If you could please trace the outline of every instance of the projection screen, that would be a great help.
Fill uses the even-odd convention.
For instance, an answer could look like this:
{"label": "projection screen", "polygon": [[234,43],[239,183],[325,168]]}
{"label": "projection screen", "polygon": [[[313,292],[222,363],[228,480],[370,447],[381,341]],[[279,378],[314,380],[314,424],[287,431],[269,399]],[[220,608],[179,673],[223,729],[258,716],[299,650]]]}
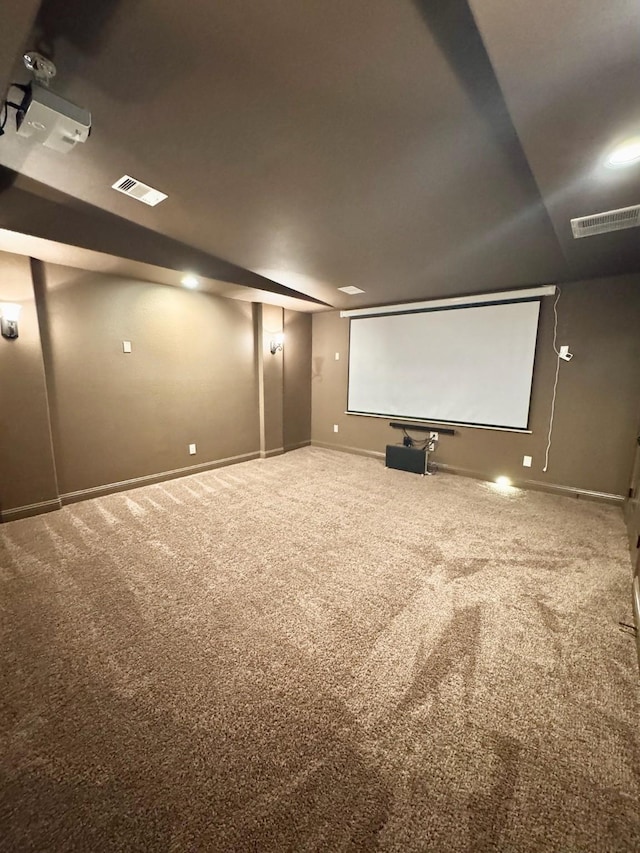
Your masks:
{"label": "projection screen", "polygon": [[350,322],[348,412],[511,429],[527,429],[540,302],[535,300],[468,306],[375,316],[353,317]]}

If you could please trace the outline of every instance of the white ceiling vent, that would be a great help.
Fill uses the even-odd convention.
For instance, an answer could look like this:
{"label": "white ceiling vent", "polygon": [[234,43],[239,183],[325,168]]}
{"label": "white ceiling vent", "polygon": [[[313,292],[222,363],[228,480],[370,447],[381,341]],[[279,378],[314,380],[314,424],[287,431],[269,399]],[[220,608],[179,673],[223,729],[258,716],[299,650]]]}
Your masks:
{"label": "white ceiling vent", "polygon": [[571,219],[571,225],[574,238],[579,238],[640,226],[640,205],[637,205],[588,216]]}
{"label": "white ceiling vent", "polygon": [[168,197],[167,195],[127,175],[125,175],[113,184],[112,188],[129,196],[150,206],[154,206]]}
{"label": "white ceiling vent", "polygon": [[365,291],[355,286],[346,286],[344,287],[339,287],[338,290],[343,292],[349,295],[354,295],[366,292]]}

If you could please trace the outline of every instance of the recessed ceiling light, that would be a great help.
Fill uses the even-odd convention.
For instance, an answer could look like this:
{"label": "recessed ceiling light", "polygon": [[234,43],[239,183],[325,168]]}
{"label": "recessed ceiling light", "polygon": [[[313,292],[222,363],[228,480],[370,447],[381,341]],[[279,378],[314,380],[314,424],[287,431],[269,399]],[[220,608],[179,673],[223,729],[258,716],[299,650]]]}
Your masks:
{"label": "recessed ceiling light", "polygon": [[190,289],[195,289],[199,286],[199,281],[197,277],[191,274],[188,274],[183,277],[181,281],[182,285]]}
{"label": "recessed ceiling light", "polygon": [[636,163],[640,162],[640,138],[636,137],[628,140],[615,148],[607,155],[606,161],[606,165],[611,168],[618,168],[632,165]]}
{"label": "recessed ceiling light", "polygon": [[350,295],[354,295],[366,292],[358,287],[352,286],[339,287],[338,290]]}

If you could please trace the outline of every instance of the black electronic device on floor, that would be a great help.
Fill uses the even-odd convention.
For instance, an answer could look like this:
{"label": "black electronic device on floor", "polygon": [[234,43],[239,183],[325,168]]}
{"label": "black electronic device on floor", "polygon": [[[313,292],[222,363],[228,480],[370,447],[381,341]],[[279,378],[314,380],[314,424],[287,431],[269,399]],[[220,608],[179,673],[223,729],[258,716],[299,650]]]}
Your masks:
{"label": "black electronic device on floor", "polygon": [[424,475],[427,473],[427,453],[425,449],[401,445],[386,445],[385,463],[386,467]]}

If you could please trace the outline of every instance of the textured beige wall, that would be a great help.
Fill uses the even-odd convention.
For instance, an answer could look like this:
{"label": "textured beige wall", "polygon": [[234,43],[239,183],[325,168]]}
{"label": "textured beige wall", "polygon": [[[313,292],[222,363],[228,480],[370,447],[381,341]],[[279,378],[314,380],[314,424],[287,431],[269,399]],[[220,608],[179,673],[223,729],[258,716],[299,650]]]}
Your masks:
{"label": "textured beige wall", "polygon": [[[0,512],[56,499],[61,495],[255,453],[261,449],[261,410],[264,452],[280,452],[285,444],[292,447],[310,439],[310,385],[311,323],[309,315],[286,311],[287,339],[283,353],[270,354],[270,339],[284,328],[285,315],[282,308],[219,298],[211,295],[48,264],[4,253],[0,254],[1,300],[23,303],[19,340],[0,342]],[[132,341],[132,353],[124,354],[121,341]],[[195,457],[187,452],[191,441],[198,445]],[[54,450],[59,478],[55,481]]]}
{"label": "textured beige wall", "polygon": [[284,367],[283,386],[284,398],[283,402],[284,414],[284,448],[294,448],[311,440],[311,367],[312,345],[312,319],[310,314],[285,310],[284,315],[284,326],[285,342],[283,356]]}
{"label": "textured beige wall", "polygon": [[23,306],[19,322],[19,337],[14,340],[0,339],[0,512],[57,499],[57,492],[48,411],[44,368],[29,259],[0,252],[0,301],[17,302]]}
{"label": "textured beige wall", "polygon": [[263,428],[261,447],[262,452],[268,455],[272,453],[281,452],[284,446],[283,399],[282,383],[283,379],[283,353],[281,349],[273,355],[271,351],[271,341],[277,335],[281,335],[283,330],[283,309],[275,305],[262,305],[262,322],[258,342],[258,346],[262,345],[262,378],[264,393]]}
{"label": "textured beige wall", "polygon": [[[542,472],[556,358],[551,347],[553,323],[552,298],[543,299],[533,384],[530,419],[531,435],[458,427],[455,437],[443,436],[434,460],[492,479],[501,474],[517,478],[619,495],[626,495],[632,467],[637,421],[637,402],[640,397],[640,276],[623,277],[565,284],[559,307],[559,344],[568,343],[575,357],[570,363],[561,363],[553,441],[548,473]],[[383,452],[386,444],[399,441],[399,433],[388,426],[390,420],[346,415],[349,320],[340,319],[338,311],[313,315],[312,440],[329,445]],[[522,456],[533,455],[533,468],[522,468]],[[339,434],[333,433],[333,424],[339,424]],[[340,361],[335,361],[335,352],[340,352]]]}
{"label": "textured beige wall", "polygon": [[[41,320],[49,386],[53,435],[61,494],[256,452],[259,448],[259,423],[251,304],[175,288],[38,263],[36,279],[41,297]],[[132,354],[123,353],[122,340],[132,341]],[[188,455],[188,444],[197,443],[197,455]]]}

